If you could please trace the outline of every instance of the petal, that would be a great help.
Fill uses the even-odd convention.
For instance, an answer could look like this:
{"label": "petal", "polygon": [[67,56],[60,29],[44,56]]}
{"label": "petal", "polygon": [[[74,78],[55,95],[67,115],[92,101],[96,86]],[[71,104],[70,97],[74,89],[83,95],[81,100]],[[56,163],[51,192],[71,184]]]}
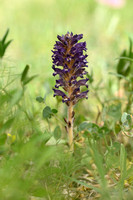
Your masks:
{"label": "petal", "polygon": [[56,84],[55,87],[58,88],[61,86],[64,86],[65,88],[66,85],[64,80],[62,79],[58,79],[60,80],[56,80]]}
{"label": "petal", "polygon": [[79,87],[75,89],[74,90],[72,94],[73,96],[81,94],[80,93],[80,88]]}
{"label": "petal", "polygon": [[84,79],[77,81],[76,82],[74,86],[75,87],[86,86],[88,89],[88,86],[87,81],[90,79],[87,78],[85,79]]}
{"label": "petal", "polygon": [[70,98],[68,98],[66,94],[60,90],[53,89],[54,91],[54,97],[57,96],[61,96],[62,97],[62,101],[63,103],[66,102],[66,104],[69,100],[70,102]]}
{"label": "petal", "polygon": [[55,72],[54,71],[53,76],[59,75],[60,77],[64,77],[68,72],[70,69],[64,69],[56,68],[54,64],[53,67],[52,67]]}
{"label": "petal", "polygon": [[53,88],[54,93],[54,97],[57,96],[67,97],[65,93],[60,90],[54,89]]}
{"label": "petal", "polygon": [[73,101],[73,105],[77,103],[80,99],[84,98],[88,99],[87,93],[90,91],[88,90],[84,92],[83,92],[76,96],[75,97]]}
{"label": "petal", "polygon": [[77,34],[73,36],[71,41],[71,45],[73,45],[79,41],[79,40],[83,38],[83,34],[79,34],[78,36]]}
{"label": "petal", "polygon": [[76,43],[71,49],[71,53],[74,54],[78,52],[82,52],[82,54],[84,50],[85,52],[87,50],[86,46],[86,42],[79,42],[81,43]]}
{"label": "petal", "polygon": [[66,39],[64,35],[60,36],[58,34],[57,38],[65,45],[68,45],[68,41],[67,43]]}
{"label": "petal", "polygon": [[81,92],[78,96],[77,94],[77,98],[81,99],[84,98],[88,98],[87,93],[90,91],[88,90],[83,92]]}
{"label": "petal", "polygon": [[85,72],[85,68],[80,68],[74,72],[74,75],[76,78],[79,77],[83,78],[83,75],[87,74],[86,70]]}

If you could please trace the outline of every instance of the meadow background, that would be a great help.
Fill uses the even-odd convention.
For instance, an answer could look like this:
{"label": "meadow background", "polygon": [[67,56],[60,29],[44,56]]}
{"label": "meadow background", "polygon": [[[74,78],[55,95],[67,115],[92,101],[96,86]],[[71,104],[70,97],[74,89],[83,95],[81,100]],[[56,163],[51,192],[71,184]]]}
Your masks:
{"label": "meadow background", "polygon": [[[132,139],[125,138],[120,131],[122,113],[126,110],[127,114],[132,114],[132,108],[125,110],[127,105],[126,92],[126,87],[123,82],[121,89],[118,84],[118,77],[110,74],[109,72],[117,73],[117,69],[118,59],[123,49],[129,49],[129,37],[133,40],[133,0],[127,0],[122,8],[114,8],[110,6],[102,4],[94,0],[18,0],[0,0],[0,40],[8,28],[10,29],[8,39],[13,39],[4,56],[0,62],[0,90],[1,99],[0,102],[0,163],[1,167],[0,172],[0,200],[16,200],[75,199],[133,199],[133,194],[132,190],[133,184],[133,172],[132,154],[133,150]],[[81,101],[75,108],[76,113],[75,126],[75,132],[80,135],[77,141],[77,145],[74,158],[69,152],[66,142],[66,135],[64,127],[63,117],[67,115],[66,106],[60,102],[60,99],[53,98],[53,93],[52,89],[55,83],[55,79],[52,75],[53,72],[52,67],[51,51],[58,35],[66,34],[68,31],[77,34],[83,33],[84,36],[83,41],[87,41],[89,67],[88,72],[90,76],[90,90],[88,100]],[[32,81],[25,85],[22,79],[22,72],[26,65],[30,65],[29,76],[37,75]],[[52,109],[57,109],[58,113],[49,120],[49,115],[43,119],[42,112],[45,106],[48,106]],[[95,123],[94,127],[83,124],[86,128],[88,132],[81,126],[77,126],[84,121]],[[39,96],[44,97],[44,103],[39,103],[35,98]],[[106,129],[101,133],[99,128],[105,125]],[[88,134],[96,133],[96,137],[91,136],[87,140]],[[126,175],[127,167],[129,171]],[[83,135],[85,131],[85,140]]]}
{"label": "meadow background", "polygon": [[[109,78],[108,71],[115,71],[116,62],[115,58],[117,58],[123,48],[126,48],[128,44],[128,37],[132,37],[132,31],[133,27],[132,20],[132,0],[126,1],[125,7],[119,8],[112,8],[109,6],[101,4],[94,0],[86,0],[82,1],[78,0],[77,1],[53,0],[46,1],[40,0],[17,1],[13,0],[12,2],[8,1],[4,1],[0,0],[0,26],[1,30],[0,35],[2,37],[6,29],[10,28],[10,37],[13,41],[6,55],[5,59],[12,62],[12,65],[16,66],[16,71],[20,72],[24,65],[29,64],[31,67],[32,72],[39,75],[37,79],[32,84],[30,91],[34,91],[33,95],[37,96],[41,94],[43,95],[47,92],[52,93],[51,88],[51,84],[53,87],[55,81],[51,75],[52,74],[51,51],[55,42],[57,35],[65,34],[68,31],[75,33],[84,33],[84,38],[83,40],[87,42],[89,67],[89,72],[93,69],[95,76],[95,83],[98,83],[100,78],[105,81]],[[91,108],[95,109],[96,104],[91,101]],[[48,102],[53,104],[53,100],[50,95]],[[90,92],[90,98],[92,98],[91,91]]]}

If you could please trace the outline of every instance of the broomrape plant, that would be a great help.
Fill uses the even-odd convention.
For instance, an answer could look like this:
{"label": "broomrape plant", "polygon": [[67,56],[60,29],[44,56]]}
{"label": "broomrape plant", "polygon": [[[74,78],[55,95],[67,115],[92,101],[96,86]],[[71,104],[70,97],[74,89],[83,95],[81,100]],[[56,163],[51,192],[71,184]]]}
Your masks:
{"label": "broomrape plant", "polygon": [[[86,42],[77,42],[83,38],[83,34],[75,35],[73,35],[72,31],[70,34],[69,32],[66,34],[61,36],[57,36],[58,40],[54,46],[53,55],[52,54],[53,65],[52,67],[54,71],[53,76],[59,75],[59,78],[56,82],[55,88],[53,89],[54,93],[54,97],[57,96],[61,96],[62,98],[62,102],[66,104],[68,107],[68,119],[66,120],[67,126],[68,137],[70,149],[72,151],[74,150],[73,139],[73,128],[74,116],[75,114],[73,109],[75,104],[81,99],[84,98],[88,99],[87,92],[88,94],[88,89],[85,91],[81,92],[81,86],[86,86],[87,89],[88,87],[87,81],[90,79],[84,77],[87,73],[85,69],[87,67],[88,67],[87,63],[88,63],[86,59],[88,55],[83,53],[87,50],[86,46]],[[63,91],[57,88],[62,87]]]}

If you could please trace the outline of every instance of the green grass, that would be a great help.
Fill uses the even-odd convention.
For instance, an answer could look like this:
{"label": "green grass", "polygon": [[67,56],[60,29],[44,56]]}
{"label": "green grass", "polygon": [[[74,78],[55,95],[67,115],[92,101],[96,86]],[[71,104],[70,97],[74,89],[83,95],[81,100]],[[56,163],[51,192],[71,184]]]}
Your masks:
{"label": "green grass", "polygon": [[[7,41],[13,39],[12,43],[8,47],[4,56],[0,61],[0,200],[59,200],[70,199],[78,200],[82,199],[121,200],[133,200],[133,140],[132,136],[133,120],[131,116],[133,111],[132,104],[132,91],[133,87],[132,78],[132,56],[128,60],[123,59],[121,66],[130,61],[131,69],[129,74],[118,74],[118,59],[123,49],[129,49],[129,44],[128,37],[133,37],[132,26],[132,8],[133,4],[132,0],[128,1],[125,7],[117,10],[99,4],[95,1],[83,0],[51,0],[47,1],[37,0],[19,1],[13,0],[12,2],[0,0],[0,40],[8,27],[10,30]],[[75,150],[73,155],[69,150],[67,142],[67,134],[65,130],[63,118],[67,116],[67,109],[65,105],[61,103],[60,99],[53,98],[53,93],[52,88],[55,84],[55,80],[52,76],[52,69],[51,50],[55,42],[57,34],[64,34],[68,31],[85,34],[83,40],[87,42],[90,80],[89,87],[89,96],[88,100],[81,101],[75,107],[75,121],[74,125],[75,143]],[[43,102],[35,101],[40,95],[43,99]],[[51,109],[55,109],[59,112],[56,113]],[[42,113],[45,107],[45,114]]]}

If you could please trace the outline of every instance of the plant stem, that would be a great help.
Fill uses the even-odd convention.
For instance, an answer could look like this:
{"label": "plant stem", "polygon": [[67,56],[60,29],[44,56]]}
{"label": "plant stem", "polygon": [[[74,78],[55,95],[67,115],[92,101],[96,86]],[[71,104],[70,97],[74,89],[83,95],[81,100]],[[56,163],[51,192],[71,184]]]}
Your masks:
{"label": "plant stem", "polygon": [[68,132],[68,137],[70,149],[73,153],[74,149],[73,138],[73,105],[71,101],[70,104],[68,107],[68,128],[67,126]]}

